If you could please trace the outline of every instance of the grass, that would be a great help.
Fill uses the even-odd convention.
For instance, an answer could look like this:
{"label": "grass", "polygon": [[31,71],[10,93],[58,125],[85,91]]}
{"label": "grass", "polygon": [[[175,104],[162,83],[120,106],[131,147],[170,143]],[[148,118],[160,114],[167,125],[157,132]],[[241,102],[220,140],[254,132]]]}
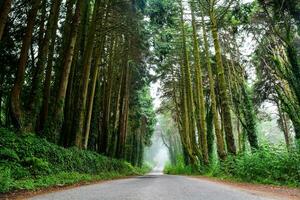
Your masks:
{"label": "grass", "polygon": [[234,156],[228,156],[226,160],[222,162],[214,161],[211,162],[210,166],[206,167],[199,167],[198,172],[193,172],[191,166],[185,166],[181,160],[176,166],[167,165],[165,169],[165,173],[172,174],[195,175],[201,175],[244,182],[287,186],[296,187],[300,187],[300,154],[296,150],[288,152],[283,147],[277,146],[264,146],[252,153],[248,152]]}
{"label": "grass", "polygon": [[50,143],[43,139],[39,138],[32,134],[18,135],[9,130],[0,128],[0,186],[0,193],[5,193],[17,190],[32,190],[59,185],[69,185],[80,182],[87,182],[99,180],[104,180],[127,176],[138,175],[146,173],[149,169],[148,167],[141,168],[137,168],[124,161],[114,159],[103,156],[94,152],[84,150],[80,150],[76,148],[66,149]]}

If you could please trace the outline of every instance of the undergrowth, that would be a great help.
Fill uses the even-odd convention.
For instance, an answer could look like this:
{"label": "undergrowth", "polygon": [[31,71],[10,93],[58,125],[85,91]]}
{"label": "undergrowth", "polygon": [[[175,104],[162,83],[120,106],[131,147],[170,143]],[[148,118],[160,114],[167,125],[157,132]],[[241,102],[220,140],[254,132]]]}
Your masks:
{"label": "undergrowth", "polygon": [[207,167],[200,167],[196,173],[192,171],[190,166],[185,166],[180,158],[177,166],[167,165],[165,168],[165,173],[172,174],[194,175],[197,174],[225,179],[228,179],[246,182],[279,185],[285,185],[295,187],[300,187],[300,155],[297,150],[288,152],[282,146],[261,146],[261,148],[254,152],[247,152],[234,156],[228,156],[226,160],[222,162],[214,161]]}
{"label": "undergrowth", "polygon": [[74,148],[66,149],[50,143],[43,139],[41,139],[32,134],[26,134],[20,135],[6,129],[0,129],[0,193],[5,193],[10,191],[26,189],[26,190],[30,190],[57,185],[66,185],[84,181],[89,181],[106,179],[110,179],[116,177],[145,174],[149,169],[146,167],[142,168],[136,168],[124,161],[109,158],[93,152]]}

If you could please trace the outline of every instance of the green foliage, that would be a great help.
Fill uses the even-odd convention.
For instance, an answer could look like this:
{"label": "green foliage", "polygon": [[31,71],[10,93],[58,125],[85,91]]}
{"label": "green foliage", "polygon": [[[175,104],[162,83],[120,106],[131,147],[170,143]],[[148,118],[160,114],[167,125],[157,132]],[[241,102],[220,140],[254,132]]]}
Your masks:
{"label": "green foliage", "polygon": [[0,185],[1,185],[0,189],[0,193],[7,192],[9,191],[11,186],[13,182],[13,180],[11,174],[11,170],[8,168],[4,167],[0,167]]}
{"label": "green foliage", "polygon": [[235,179],[242,181],[258,183],[269,184],[281,185],[300,186],[300,157],[299,153],[295,152],[287,152],[284,147],[277,147],[263,146],[258,150],[252,153],[247,152],[239,155],[235,157],[229,156],[223,163],[212,164],[206,173],[206,175],[218,177],[228,178]]}
{"label": "green foliage", "polygon": [[203,174],[203,175],[235,180],[256,183],[279,185],[287,185],[295,187],[300,187],[300,154],[296,151],[287,152],[284,146],[282,147],[265,145],[252,153],[248,152],[234,156],[228,156],[226,160],[222,162],[215,161],[211,162],[210,166],[205,169],[201,169],[196,172],[189,166],[185,166],[182,159],[179,158],[179,163],[175,166],[168,164],[163,171],[168,174],[181,174],[188,175]]}
{"label": "green foliage", "polygon": [[182,156],[179,156],[177,159],[176,165],[171,165],[170,163],[166,164],[165,168],[164,169],[164,173],[169,174],[180,175],[178,174],[188,175],[192,175],[197,173],[193,167],[191,166],[187,166],[184,164],[184,160]]}
{"label": "green foliage", "polygon": [[13,161],[18,161],[20,160],[18,156],[14,150],[13,149],[9,149],[4,147],[0,149],[0,157],[3,159],[5,159]]}
{"label": "green foliage", "polygon": [[13,132],[6,129],[0,129],[0,185],[0,193],[18,189],[32,189],[60,184],[69,184],[81,181],[86,181],[130,175],[142,174],[150,170],[146,167],[141,169],[135,168],[127,162],[122,161],[105,157],[93,152],[81,150],[74,148],[66,149],[50,143],[31,134],[18,135]]}
{"label": "green foliage", "polygon": [[14,184],[14,189],[19,190],[33,190],[37,188],[43,188],[58,185],[69,185],[80,182],[82,183],[84,182],[88,182],[92,181],[101,180],[111,179],[122,176],[122,174],[120,173],[115,172],[109,173],[108,172],[95,175],[78,173],[79,172],[64,172],[60,173],[51,175],[38,177],[36,178],[32,178],[20,180],[16,180]]}

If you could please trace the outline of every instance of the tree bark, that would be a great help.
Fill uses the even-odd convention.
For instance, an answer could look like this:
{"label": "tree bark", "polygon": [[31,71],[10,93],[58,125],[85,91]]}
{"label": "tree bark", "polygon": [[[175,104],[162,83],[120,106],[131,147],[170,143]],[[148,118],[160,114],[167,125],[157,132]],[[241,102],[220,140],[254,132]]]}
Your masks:
{"label": "tree bark", "polygon": [[105,88],[103,97],[103,114],[102,133],[102,144],[100,147],[100,152],[106,154],[107,154],[108,140],[110,131],[109,128],[110,121],[111,105],[112,92],[113,70],[113,59],[115,59],[114,55],[115,53],[115,43],[114,39],[112,39],[111,44],[110,51],[109,49],[110,55],[107,72],[106,71],[107,77],[107,81],[103,84],[105,84],[104,88]]}
{"label": "tree bark", "polygon": [[95,34],[99,8],[101,0],[96,0],[92,18],[91,21],[90,28],[89,26],[88,40],[85,48],[83,62],[83,66],[82,77],[80,83],[80,92],[77,106],[78,120],[76,121],[75,128],[76,126],[75,133],[76,137],[75,140],[75,144],[78,148],[82,148],[83,146],[83,134],[84,120],[86,107],[86,103],[88,90],[90,71],[91,68],[92,54],[94,48],[94,44]]}
{"label": "tree bark", "polygon": [[22,46],[19,61],[17,72],[13,88],[12,87],[11,97],[10,110],[10,114],[12,121],[14,127],[20,130],[23,130],[22,115],[21,103],[20,99],[22,87],[24,81],[25,69],[28,58],[28,52],[30,47],[34,25],[38,9],[41,1],[39,0],[34,0],[31,2],[32,6],[31,9],[29,13],[27,23],[26,32],[23,38]]}
{"label": "tree bark", "polygon": [[[187,109],[185,111],[189,119],[187,124],[189,127],[189,131],[188,133],[190,137],[190,141],[192,146],[193,152],[200,160],[202,158],[202,154],[198,147],[196,139],[195,128],[195,114],[194,99],[192,89],[191,77],[189,59],[188,54],[188,50],[186,42],[186,32],[184,24],[184,17],[182,1],[180,1],[181,23],[180,21],[182,42],[183,58],[182,64],[183,72],[182,76],[183,76],[185,90],[186,102]],[[196,163],[191,164],[195,167],[196,167]]]}
{"label": "tree bark", "polygon": [[50,41],[56,38],[52,36],[56,34],[57,25],[59,14],[61,0],[54,0],[51,5],[51,7],[47,25],[47,29],[40,48],[38,57],[37,68],[33,76],[31,89],[30,94],[30,100],[28,108],[31,115],[35,119],[35,115],[37,114],[35,110],[40,110],[35,107],[39,107],[40,101],[39,103],[39,98],[41,91],[41,85],[43,78],[45,66],[46,65],[49,52],[49,46],[51,43],[56,41]]}
{"label": "tree bark", "polygon": [[210,95],[212,111],[213,115],[213,120],[216,138],[217,140],[217,151],[220,159],[223,160],[226,158],[226,154],[224,142],[224,139],[219,122],[219,116],[217,110],[217,104],[215,90],[215,81],[213,75],[211,63],[210,58],[209,47],[207,38],[207,34],[205,26],[204,19],[203,15],[201,16],[202,20],[202,29],[204,42],[205,52],[206,58],[207,68],[209,79]]}
{"label": "tree bark", "polygon": [[130,43],[129,45],[128,37],[125,43],[125,50],[126,56],[124,59],[123,65],[124,65],[123,71],[122,86],[123,86],[121,92],[121,99],[119,111],[120,112],[119,116],[119,120],[118,133],[117,142],[116,157],[119,158],[124,158],[125,148],[126,130],[128,113],[129,90],[129,84],[130,80],[129,75],[130,77],[129,60],[129,49]]}
{"label": "tree bark", "polygon": [[197,112],[198,110],[197,116],[198,114],[198,120],[200,120],[200,130],[198,130],[200,136],[199,138],[201,142],[202,155],[204,164],[206,165],[210,162],[209,161],[207,138],[206,116],[205,109],[204,94],[203,89],[202,76],[202,72],[201,65],[199,48],[196,23],[195,15],[194,11],[195,7],[193,0],[190,3],[192,20],[193,36],[193,44],[194,52],[193,50],[195,63],[194,62],[195,67],[196,93],[197,98],[196,100],[198,107]]}
{"label": "tree bark", "polygon": [[281,122],[282,130],[284,134],[285,141],[287,149],[289,150],[290,148],[290,139],[289,132],[287,124],[287,120],[285,115],[286,114],[282,112],[282,109],[279,102],[277,102],[277,106],[279,114],[279,118]]}
{"label": "tree bark", "polygon": [[[54,13],[53,23],[53,27],[51,29],[51,38],[49,46],[49,53],[47,62],[46,77],[45,77],[43,93],[42,105],[39,116],[36,128],[36,131],[41,133],[44,129],[45,125],[45,123],[47,120],[49,112],[49,107],[50,95],[51,85],[52,71],[54,55],[57,25],[59,14],[59,6],[61,2],[59,1],[55,3],[57,3],[57,5],[53,5]],[[50,17],[49,20],[51,19]]]}
{"label": "tree bark", "polygon": [[211,27],[211,31],[212,33],[215,50],[215,54],[217,67],[217,71],[219,84],[220,93],[221,101],[221,109],[223,114],[222,114],[224,118],[224,129],[226,137],[227,148],[229,153],[235,155],[236,153],[236,149],[233,132],[231,115],[229,99],[227,92],[227,87],[224,74],[224,68],[222,60],[221,48],[219,42],[217,23],[214,9],[210,11]]}
{"label": "tree bark", "polygon": [[96,85],[98,77],[99,67],[99,60],[101,59],[97,59],[97,61],[95,65],[93,71],[91,81],[91,89],[90,96],[88,104],[87,115],[85,127],[84,134],[84,149],[87,149],[89,137],[90,130],[90,126],[92,114],[93,104],[94,104],[94,100]]}
{"label": "tree bark", "polygon": [[70,70],[74,56],[75,45],[76,43],[78,34],[81,15],[81,6],[84,0],[78,0],[76,4],[75,13],[73,16],[72,21],[71,28],[72,26],[72,31],[70,31],[70,35],[68,36],[69,40],[70,41],[66,43],[67,45],[65,49],[62,65],[62,70],[60,74],[59,85],[58,90],[56,95],[55,104],[53,110],[53,114],[52,119],[49,119],[50,121],[49,125],[51,125],[55,135],[57,133],[60,131],[63,117],[63,111],[65,103],[64,103],[66,95],[66,92],[69,81]]}
{"label": "tree bark", "polygon": [[8,15],[10,11],[12,3],[12,0],[4,0],[4,1],[1,6],[0,13],[0,41],[1,41],[4,31],[8,17]]}

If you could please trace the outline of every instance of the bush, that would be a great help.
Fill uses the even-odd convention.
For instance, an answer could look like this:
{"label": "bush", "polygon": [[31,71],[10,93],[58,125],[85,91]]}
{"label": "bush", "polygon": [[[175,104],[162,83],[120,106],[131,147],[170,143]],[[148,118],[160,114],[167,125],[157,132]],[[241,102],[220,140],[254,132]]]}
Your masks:
{"label": "bush", "polygon": [[263,147],[259,150],[253,153],[247,153],[241,154],[236,157],[230,157],[222,164],[220,169],[228,176],[238,178],[238,179],[250,182],[256,182],[270,184],[282,184],[287,185],[300,186],[300,157],[299,153],[295,152],[288,152],[284,149],[280,147],[274,147]]}
{"label": "bush", "polygon": [[176,165],[173,165],[169,163],[167,163],[164,169],[164,173],[169,174],[179,175],[180,174],[187,175],[191,175],[197,173],[193,167],[191,166],[186,166],[184,163],[183,157],[182,156],[177,158],[177,162]]}
{"label": "bush", "polygon": [[[224,178],[234,179],[239,181],[243,181],[257,183],[280,185],[287,185],[296,187],[300,187],[300,154],[296,150],[288,152],[285,148],[286,147],[265,145],[260,148],[260,149],[252,153],[248,152],[243,153],[236,156],[228,156],[224,162],[213,161],[209,167],[201,168],[198,173],[209,176]],[[169,174],[184,174],[188,175],[193,174],[190,166],[185,167],[182,161],[180,164],[175,166],[167,165],[164,171]]]}
{"label": "bush", "polygon": [[75,182],[81,179],[84,180],[96,178],[108,178],[116,176],[136,175],[145,172],[141,169],[137,169],[126,162],[106,157],[91,151],[81,150],[74,148],[66,149],[48,142],[44,139],[39,138],[32,134],[28,134],[18,135],[9,130],[0,128],[0,184],[1,186],[0,193],[7,192],[16,189],[32,189],[38,187],[44,187],[43,181],[46,181],[45,185],[52,185],[55,183],[59,182],[64,185],[66,176],[69,183]]}
{"label": "bush", "polygon": [[10,169],[2,167],[0,167],[0,185],[1,185],[0,189],[0,193],[8,192],[11,188],[12,186],[13,180],[11,176],[11,172]]}

